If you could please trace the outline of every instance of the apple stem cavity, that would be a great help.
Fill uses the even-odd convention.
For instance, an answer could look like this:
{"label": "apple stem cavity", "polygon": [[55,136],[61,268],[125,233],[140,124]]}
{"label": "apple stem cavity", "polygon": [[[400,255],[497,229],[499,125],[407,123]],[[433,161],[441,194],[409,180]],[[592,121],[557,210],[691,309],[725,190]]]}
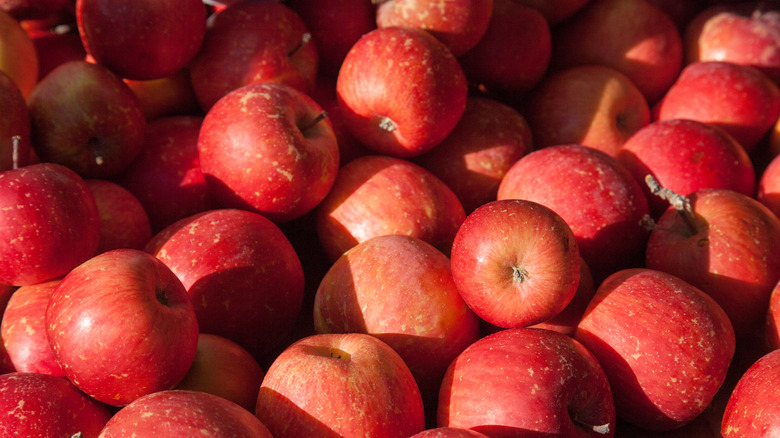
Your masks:
{"label": "apple stem cavity", "polygon": [[161,286],[156,286],[155,291],[156,297],[158,301],[159,302],[165,306],[169,306],[169,301],[166,293],[164,288]]}
{"label": "apple stem cavity", "polygon": [[304,132],[304,135],[312,128],[316,125],[323,120],[328,117],[326,111],[322,111],[319,115],[310,122],[300,129],[303,134]]}
{"label": "apple stem cavity", "polygon": [[689,200],[686,196],[680,195],[671,190],[662,187],[652,175],[648,174],[645,178],[646,183],[650,189],[651,193],[669,202],[670,205],[674,208],[685,223],[692,236],[699,233],[694,224],[694,214]]}
{"label": "apple stem cavity", "polygon": [[381,118],[379,122],[379,128],[389,133],[394,132],[397,128],[396,124],[388,117],[387,118],[386,116]]}
{"label": "apple stem cavity", "polygon": [[311,34],[307,32],[303,34],[301,39],[297,45],[289,52],[288,51],[288,56],[292,56],[299,50],[311,40]]}
{"label": "apple stem cavity", "polygon": [[330,357],[335,359],[342,360],[347,360],[350,358],[350,354],[344,351],[334,347],[330,349],[329,353]]}
{"label": "apple stem cavity", "polygon": [[21,137],[17,135],[11,137],[12,145],[12,169],[19,169],[19,153]]}

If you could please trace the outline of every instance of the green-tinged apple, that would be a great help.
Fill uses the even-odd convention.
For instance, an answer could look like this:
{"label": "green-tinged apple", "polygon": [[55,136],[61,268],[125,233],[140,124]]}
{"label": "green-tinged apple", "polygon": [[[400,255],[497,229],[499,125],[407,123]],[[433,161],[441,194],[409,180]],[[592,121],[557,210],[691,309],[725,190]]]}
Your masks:
{"label": "green-tinged apple", "polygon": [[6,11],[0,10],[0,70],[9,76],[16,84],[26,99],[38,82],[39,60],[32,39],[17,20]]}
{"label": "green-tinged apple", "polygon": [[38,83],[28,99],[32,131],[32,144],[42,161],[59,163],[72,169],[85,178],[108,178],[116,175],[128,167],[141,149],[146,121],[138,98],[120,78],[104,67],[84,61],[71,61],[59,66]]}
{"label": "green-tinged apple", "polygon": [[725,379],[736,345],[734,331],[727,315],[712,297],[678,277],[653,269],[637,268],[618,271],[603,281],[594,296],[576,330],[575,337],[596,356],[608,376],[618,417],[641,427],[653,430],[669,430],[681,427],[700,415],[709,404]]}
{"label": "green-tinged apple", "polygon": [[337,96],[339,104],[344,110],[344,121],[347,127],[360,142],[377,153],[406,158],[419,155],[433,148],[452,131],[465,109],[467,97],[467,83],[461,66],[446,46],[429,33],[419,28],[403,27],[387,27],[374,30],[366,34],[352,46],[343,62],[337,78]]}
{"label": "green-tinged apple", "polygon": [[0,173],[0,230],[0,283],[19,286],[38,283],[62,276],[78,265],[94,255],[98,245],[100,236],[99,224],[100,220],[95,200],[86,182],[73,171],[61,165],[50,163],[40,163]]}
{"label": "green-tinged apple", "polygon": [[569,303],[577,290],[580,274],[580,258],[576,238],[562,217],[549,208],[536,202],[518,199],[504,199],[490,202],[478,208],[467,217],[459,229],[453,242],[451,260],[453,279],[463,299],[474,312],[488,323],[505,328],[525,327],[545,321],[559,314]]}
{"label": "green-tinged apple", "polygon": [[570,18],[586,5],[591,0],[512,0],[516,2],[535,9],[541,12],[550,25],[556,25]]}
{"label": "green-tinged apple", "polygon": [[531,128],[535,148],[566,144],[579,144],[597,149],[613,156],[632,135],[651,121],[650,108],[643,94],[629,78],[615,69],[600,64],[570,67],[548,75],[529,95],[522,109]]}
{"label": "green-tinged apple", "polygon": [[470,429],[492,437],[539,436],[560,437],[612,437],[615,432],[615,407],[607,377],[597,359],[584,347],[571,337],[556,332],[540,329],[517,328],[504,330],[481,339],[470,346],[454,360],[448,369],[440,391],[437,424],[441,427],[453,427]]}
{"label": "green-tinged apple", "polygon": [[479,96],[472,96],[468,98],[464,113],[450,135],[432,150],[411,160],[429,171],[443,181],[456,195],[461,202],[465,212],[469,213],[485,203],[495,200],[499,184],[511,166],[519,159],[535,147],[531,131],[526,119],[516,109],[497,100]]}
{"label": "green-tinged apple", "polygon": [[88,395],[104,403],[114,406],[123,406],[144,395],[171,388],[180,382],[189,370],[196,352],[198,333],[198,325],[192,302],[180,280],[164,263],[143,251],[131,249],[117,249],[95,256],[72,270],[61,281],[51,297],[46,313],[46,332],[55,357],[69,380]]}
{"label": "green-tinged apple", "polygon": [[405,159],[376,155],[368,155],[354,160],[340,169],[332,189],[316,210],[316,227],[319,240],[326,253],[334,261],[350,248],[373,237],[389,234],[402,234],[422,239],[449,256],[453,239],[465,217],[465,213],[459,200],[449,187],[427,170]]}
{"label": "green-tinged apple", "polygon": [[0,119],[0,172],[17,167],[21,167],[28,164],[27,158],[30,152],[30,122],[29,113],[25,99],[16,83],[0,69],[0,114],[4,114]]}
{"label": "green-tinged apple", "polygon": [[780,411],[778,401],[780,397],[780,387],[775,383],[780,377],[780,350],[773,350],[760,358],[742,375],[730,396],[723,418],[721,428],[721,437],[726,438],[740,438],[771,437],[780,433]]}
{"label": "green-tinged apple", "polygon": [[278,355],[267,371],[257,399],[256,414],[274,436],[317,437],[391,437],[405,438],[424,430],[424,411],[421,395],[411,372],[399,355],[388,345],[374,336],[361,333],[344,334],[317,334],[298,340]]}
{"label": "green-tinged apple", "polygon": [[138,199],[130,192],[120,185],[112,181],[97,179],[85,180],[97,204],[100,221],[100,238],[96,255],[114,249],[129,248],[142,250],[152,237],[152,231],[147,213]]}
{"label": "green-tinged apple", "polygon": [[300,261],[289,241],[278,226],[262,215],[238,209],[215,209],[182,219],[162,230],[147,245],[146,250],[167,265],[184,285],[193,303],[201,332],[216,334],[232,340],[248,350],[261,364],[290,331],[302,306],[304,286],[304,275]]}
{"label": "green-tinged apple", "polygon": [[103,438],[148,437],[156,436],[165,437],[192,437],[199,436],[215,438],[274,438],[257,417],[233,402],[215,395],[199,391],[177,390],[164,390],[141,397],[118,411],[106,424],[98,437]]}
{"label": "green-tinged apple", "polygon": [[220,206],[245,209],[259,213],[277,222],[285,222],[302,216],[315,208],[330,190],[339,169],[338,145],[332,126],[319,105],[309,96],[290,86],[276,83],[249,84],[232,91],[217,102],[206,114],[200,129],[197,147],[201,170],[215,200]]}

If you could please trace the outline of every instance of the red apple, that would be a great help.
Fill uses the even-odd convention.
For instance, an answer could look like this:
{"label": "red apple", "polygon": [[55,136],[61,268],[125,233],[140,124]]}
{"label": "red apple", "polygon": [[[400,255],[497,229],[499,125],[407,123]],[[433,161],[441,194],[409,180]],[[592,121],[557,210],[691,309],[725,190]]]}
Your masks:
{"label": "red apple", "polygon": [[100,434],[100,438],[113,438],[143,436],[174,436],[185,437],[204,436],[216,438],[273,438],[266,427],[253,415],[238,405],[219,396],[197,391],[175,390],[165,390],[141,397],[118,411],[107,423]]}
{"label": "red apple", "polygon": [[615,69],[601,65],[586,65],[567,68],[547,76],[529,95],[523,110],[531,127],[535,148],[566,144],[580,144],[594,148],[613,156],[634,133],[648,124],[651,120],[650,109],[644,95],[629,78]]}
{"label": "red apple", "polygon": [[212,17],[200,50],[189,66],[192,83],[198,100],[203,110],[207,111],[222,97],[231,91],[248,84],[272,82],[288,85],[305,93],[311,92],[314,87],[318,68],[317,48],[310,42],[311,36],[300,16],[287,6],[277,1],[243,1],[230,4],[227,8]]}
{"label": "red apple", "polygon": [[15,372],[0,376],[0,414],[0,435],[8,437],[67,437],[82,436],[86,438],[96,438],[113,414],[107,406],[88,397],[65,378],[43,374]]}
{"label": "red apple", "polygon": [[259,214],[235,209],[218,209],[197,214],[180,220],[161,231],[147,245],[146,250],[167,265],[184,285],[194,305],[201,333],[219,334],[238,343],[261,361],[283,340],[296,320],[303,301],[304,276],[299,258],[287,238],[273,222]]}
{"label": "red apple", "polygon": [[780,412],[777,401],[780,396],[779,387],[775,383],[780,376],[780,350],[773,350],[760,358],[743,374],[730,396],[722,422],[721,433],[722,438],[743,438],[774,435],[780,428]]}
{"label": "red apple", "polygon": [[42,163],[0,173],[0,224],[0,260],[0,284],[21,285],[35,284],[64,275],[79,264],[93,256],[97,248],[100,235],[98,210],[93,196],[84,180],[68,168],[52,163]]}
{"label": "red apple", "polygon": [[320,334],[304,338],[292,344],[276,358],[268,369],[258,396],[256,414],[274,436],[357,436],[407,437],[424,430],[424,416],[422,400],[413,376],[399,355],[385,343],[373,336],[360,333],[346,334]]}
{"label": "red apple", "polygon": [[166,77],[178,71],[190,63],[200,48],[206,29],[206,8],[201,0],[136,0],[130,3],[119,0],[76,0],[76,15],[80,34],[87,53],[97,61],[121,77],[136,80],[146,80]]}
{"label": "red apple", "polygon": [[[0,375],[16,371],[15,368],[8,353],[5,348],[3,341],[0,345]],[[12,294],[18,289],[14,286],[0,284],[0,312],[4,312]],[[2,335],[0,332],[0,339],[2,339]]]}
{"label": "red apple", "polygon": [[68,379],[88,395],[100,401],[115,406],[123,406],[144,395],[170,388],[180,382],[192,364],[197,345],[198,326],[194,309],[186,290],[172,271],[162,262],[142,251],[131,249],[117,249],[94,257],[75,268],[64,277],[52,295],[46,313],[47,337],[57,360]]}
{"label": "red apple", "polygon": [[147,80],[134,80],[124,79],[124,81],[138,98],[147,121],[152,121],[163,117],[180,116],[201,116],[202,112],[190,80],[189,69],[185,67],[173,74],[162,78]]}
{"label": "red apple", "polygon": [[[4,114],[0,119],[0,172],[14,168],[14,165],[21,167],[28,164],[28,159],[30,148],[30,119],[26,101],[19,88],[9,76],[0,70],[0,114]],[[18,136],[18,144],[14,146],[14,136]]]}
{"label": "red apple", "polygon": [[571,19],[557,27],[553,35],[552,65],[558,69],[577,65],[596,64],[609,66],[625,74],[642,92],[650,105],[659,100],[676,79],[682,67],[683,57],[682,37],[675,24],[665,12],[646,0],[592,0]]}
{"label": "red apple", "polygon": [[[689,0],[650,0],[648,1],[665,12],[672,20],[682,34],[691,22],[701,10],[709,6],[709,3],[714,3],[722,0],[711,1]],[[687,48],[684,43],[684,50]]]}
{"label": "red apple", "polygon": [[0,10],[7,12],[15,17],[26,19],[30,19],[49,16],[62,10],[66,10],[76,0],[0,0]]}
{"label": "red apple", "polygon": [[517,328],[498,332],[481,339],[470,346],[454,360],[448,369],[439,396],[438,425],[470,429],[492,437],[527,436],[557,436],[612,437],[615,429],[615,408],[607,378],[600,364],[590,352],[571,337],[555,332],[539,329]]}
{"label": "red apple", "polygon": [[452,246],[452,276],[463,299],[473,311],[488,323],[505,328],[523,327],[545,321],[557,315],[569,304],[577,289],[580,273],[580,258],[576,238],[564,220],[551,209],[535,202],[516,199],[504,199],[485,204],[470,214],[458,230]]}
{"label": "red apple", "polygon": [[772,349],[780,349],[780,291],[780,282],[775,286],[770,294],[770,299],[766,317],[766,324],[764,328],[764,338],[768,347]]}
{"label": "red apple", "polygon": [[465,109],[467,94],[466,79],[459,63],[446,46],[424,30],[410,27],[387,27],[369,32],[354,44],[344,60],[337,79],[338,104],[344,109],[344,122],[352,134],[367,147],[378,153],[406,158],[421,154],[433,148],[452,131]]}
{"label": "red apple", "polygon": [[96,255],[110,250],[122,248],[143,249],[152,236],[152,232],[148,216],[143,206],[133,194],[119,184],[105,180],[94,179],[86,181],[95,200],[100,218],[100,238]]}
{"label": "red apple", "polygon": [[28,99],[28,103],[32,125],[32,144],[42,161],[58,163],[69,167],[85,178],[107,178],[116,175],[125,169],[136,156],[142,147],[145,119],[138,99],[123,81],[104,67],[83,61],[71,61],[56,68],[37,85]]}
{"label": "red apple", "polygon": [[539,10],[543,15],[550,25],[555,25],[566,20],[574,15],[587,4],[591,0],[512,0],[518,3]]}
{"label": "red apple", "polygon": [[[755,198],[764,205],[777,216],[780,217],[780,159],[776,154],[761,173],[757,186]],[[780,130],[777,131],[780,135]]]}
{"label": "red apple", "polygon": [[690,119],[720,127],[732,136],[747,152],[752,151],[765,135],[772,129],[780,114],[780,88],[765,75],[758,70],[751,67],[728,62],[711,61],[692,63],[685,67],[676,81],[654,108],[656,120],[679,119]]}
{"label": "red apple", "polygon": [[511,166],[526,153],[531,151],[534,146],[531,131],[526,119],[514,108],[493,99],[477,96],[473,96],[468,99],[464,113],[450,135],[432,150],[413,159],[414,162],[432,173],[444,182],[457,196],[467,213],[488,202],[495,200],[499,184]]}
{"label": "red apple", "polygon": [[0,10],[0,70],[9,76],[16,84],[26,99],[38,82],[39,60],[31,38],[16,19],[7,12]]}
{"label": "red apple", "polygon": [[331,260],[335,260],[352,247],[373,237],[389,234],[402,234],[422,239],[449,256],[452,242],[458,229],[465,218],[465,212],[456,195],[440,180],[427,170],[404,159],[375,155],[369,155],[354,160],[340,169],[332,189],[316,210],[316,227],[319,240]]}

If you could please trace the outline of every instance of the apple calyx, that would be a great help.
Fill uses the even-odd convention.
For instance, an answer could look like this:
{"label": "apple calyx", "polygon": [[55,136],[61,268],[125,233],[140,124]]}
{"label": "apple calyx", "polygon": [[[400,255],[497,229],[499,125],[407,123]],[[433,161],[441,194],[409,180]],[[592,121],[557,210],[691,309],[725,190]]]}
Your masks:
{"label": "apple calyx", "polygon": [[[699,232],[694,224],[694,213],[690,201],[686,196],[680,195],[669,189],[662,187],[652,175],[648,174],[645,178],[645,181],[653,195],[657,196],[667,201],[677,212],[678,217],[682,219],[692,236]],[[652,219],[646,216],[642,221],[648,226],[653,227]]]}
{"label": "apple calyx", "polygon": [[576,417],[572,417],[572,421],[578,426],[585,429],[594,431],[595,432],[604,435],[608,434],[610,430],[610,423],[603,424],[599,425],[595,425],[589,424],[579,419],[575,416]]}
{"label": "apple calyx", "polygon": [[516,266],[512,266],[513,281],[521,284],[530,277],[529,273],[524,267],[515,265]]}
{"label": "apple calyx", "polygon": [[164,288],[161,286],[157,285],[156,287],[155,285],[155,294],[156,298],[162,305],[167,306],[169,305],[169,301],[166,293]]}
{"label": "apple calyx", "polygon": [[73,438],[83,438],[83,436],[82,432],[78,432],[74,434],[70,437]]}
{"label": "apple calyx", "polygon": [[290,51],[288,52],[288,56],[291,57],[292,56],[305,45],[311,40],[311,34],[307,32],[302,35],[301,39],[297,45]]}
{"label": "apple calyx", "polygon": [[94,156],[95,162],[98,166],[102,166],[104,163],[104,158],[99,151],[99,140],[95,137],[90,137],[87,141],[89,148]]}
{"label": "apple calyx", "polygon": [[11,137],[12,145],[12,169],[17,170],[19,167],[19,153],[21,137],[19,135],[15,135]]}
{"label": "apple calyx", "polygon": [[379,124],[379,128],[389,133],[393,132],[397,129],[397,125],[393,122],[393,120],[386,116],[385,116],[380,119]]}

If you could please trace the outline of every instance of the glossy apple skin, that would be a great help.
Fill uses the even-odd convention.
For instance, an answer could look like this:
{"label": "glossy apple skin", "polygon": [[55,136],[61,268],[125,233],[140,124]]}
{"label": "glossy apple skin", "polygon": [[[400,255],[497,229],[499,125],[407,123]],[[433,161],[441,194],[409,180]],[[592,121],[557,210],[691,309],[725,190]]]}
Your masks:
{"label": "glossy apple skin", "polygon": [[0,173],[0,220],[4,225],[0,230],[0,256],[4,260],[0,267],[0,283],[19,286],[38,283],[64,275],[73,268],[93,256],[97,248],[100,235],[98,210],[94,199],[85,181],[70,169],[54,163],[40,163]]}
{"label": "glossy apple skin", "polygon": [[453,240],[458,229],[465,218],[465,212],[456,195],[440,180],[423,168],[404,159],[377,155],[370,155],[358,158],[341,168],[332,189],[316,210],[315,224],[319,240],[326,253],[334,261],[346,251],[361,242],[380,235],[399,234],[420,238],[449,256]]}
{"label": "glossy apple skin", "polygon": [[488,323],[506,328],[523,327],[547,320],[561,312],[574,296],[579,281],[580,259],[576,238],[564,220],[551,209],[535,202],[518,199],[503,199],[483,205],[469,215],[459,229],[453,243],[451,259],[453,278],[463,299],[473,311]]}
{"label": "glossy apple skin", "polygon": [[140,398],[118,411],[105,426],[101,432],[100,438],[114,438],[134,436],[206,436],[218,438],[273,438],[267,428],[253,415],[235,403],[215,395],[199,391],[177,390],[164,390]]}
{"label": "glossy apple skin", "polygon": [[780,220],[764,206],[754,199],[733,191],[721,189],[702,189],[688,196],[695,216],[693,220],[695,232],[688,228],[685,222],[678,218],[675,210],[670,208],[658,221],[648,240],[646,254],[646,266],[678,276],[712,296],[728,314],[738,339],[764,323],[771,292],[780,279],[780,261],[773,255],[780,244]]}
{"label": "glossy apple skin", "polygon": [[444,44],[422,29],[406,27],[391,27],[372,30],[353,45],[343,62],[337,80],[337,96],[339,104],[344,110],[344,121],[347,127],[358,140],[376,153],[404,158],[419,155],[433,148],[451,132],[464,111],[467,98],[467,83],[460,64]]}
{"label": "glossy apple skin", "polygon": [[749,196],[753,195],[756,185],[755,169],[747,152],[734,138],[720,128],[699,121],[684,119],[668,119],[654,122],[641,129],[625,142],[622,148],[617,151],[616,158],[634,177],[640,185],[649,203],[653,217],[658,218],[669,206],[668,201],[652,194],[649,187],[645,182],[646,175],[652,175],[661,186],[685,196],[704,188],[730,189]]}
{"label": "glossy apple skin", "polygon": [[25,99],[16,83],[4,72],[0,70],[0,113],[4,115],[0,120],[0,172],[14,168],[14,143],[12,139],[15,135],[19,137],[18,150],[16,154],[17,166],[21,167],[28,164],[26,159],[29,155],[30,147],[30,122],[29,113]]}
{"label": "glossy apple skin", "polygon": [[231,92],[214,105],[205,116],[198,138],[198,153],[201,170],[215,200],[223,207],[241,208],[257,212],[276,222],[284,222],[300,217],[312,210],[326,196],[336,177],[339,166],[337,139],[328,118],[315,122],[322,112],[321,107],[311,98],[299,90],[283,84],[266,83],[248,85]]}
{"label": "glossy apple skin", "polygon": [[373,336],[360,333],[344,334],[319,334],[306,337],[292,344],[280,354],[268,369],[258,396],[256,415],[269,429],[274,436],[360,436],[407,437],[424,430],[424,417],[422,399],[413,376],[399,355],[385,343]]}
{"label": "glossy apple skin", "polygon": [[72,61],[61,65],[54,70],[37,85],[28,99],[31,121],[33,146],[42,161],[55,162],[69,167],[85,178],[111,178],[126,169],[141,149],[146,121],[138,99],[121,79],[104,67],[84,61]]}
{"label": "glossy apple skin", "polygon": [[220,335],[232,340],[246,349],[259,361],[280,343],[291,329],[302,306],[304,283],[303,270],[299,259],[288,239],[274,223],[260,214],[234,209],[215,209],[179,220],[157,234],[145,249],[167,265],[184,285],[193,303],[201,332]]}
{"label": "glossy apple skin", "polygon": [[618,271],[602,282],[578,326],[574,336],[597,357],[609,378],[618,416],[632,423],[651,430],[670,430],[688,423],[703,412],[723,382],[735,349],[736,342],[733,329],[725,312],[710,296],[681,279],[665,272],[641,268]]}
{"label": "glossy apple skin", "polygon": [[95,200],[100,218],[100,238],[96,255],[114,249],[129,248],[142,250],[152,237],[152,231],[148,216],[143,206],[133,194],[117,183],[106,180],[93,179],[86,181]]}
{"label": "glossy apple skin", "polygon": [[518,160],[507,173],[499,187],[497,199],[523,199],[537,202],[550,208],[565,220],[576,237],[580,253],[590,268],[597,283],[616,270],[641,264],[648,232],[639,222],[649,211],[647,200],[640,186],[630,173],[614,158],[598,150],[577,144],[552,146],[534,151]]}
{"label": "glossy apple skin", "polygon": [[479,338],[479,320],[462,299],[452,278],[449,259],[437,249],[417,238],[400,235],[386,235],[373,238],[359,244],[342,255],[331,267],[320,282],[314,301],[314,323],[317,333],[368,333],[384,341],[398,353],[409,367],[416,380],[424,399],[436,399],[443,375],[452,360],[464,349]]}
{"label": "glossy apple skin", "polygon": [[3,395],[0,399],[0,435],[7,437],[70,437],[81,431],[84,438],[96,438],[113,413],[108,406],[87,396],[69,381],[62,377],[36,373],[13,372],[8,374],[0,375],[0,391]]}
{"label": "glossy apple skin", "polygon": [[[453,361],[445,376],[439,397],[438,426],[465,428],[496,437],[507,437],[533,433],[539,436],[569,436],[610,437],[614,435],[615,409],[606,375],[594,356],[578,342],[571,337],[555,332],[539,329],[518,328],[504,330],[481,339],[470,346]],[[608,425],[608,432],[601,434],[576,424]]]}
{"label": "glossy apple skin", "polygon": [[117,249],[94,257],[75,268],[64,277],[53,293],[46,312],[47,336],[55,356],[67,377],[85,393],[98,400],[114,406],[123,406],[144,395],[170,388],[179,382],[187,372],[193,360],[197,345],[198,327],[194,309],[186,290],[172,271],[162,262],[141,250]]}
{"label": "glossy apple skin", "polygon": [[684,68],[675,82],[654,108],[655,120],[680,119],[694,120],[720,127],[731,135],[748,152],[752,151],[772,128],[780,115],[780,89],[766,75],[751,67],[728,62],[710,61],[691,63]]}
{"label": "glossy apple skin", "polygon": [[17,85],[25,98],[29,97],[38,80],[39,60],[32,40],[17,20],[6,11],[0,10],[0,70],[7,74]]}
{"label": "glossy apple skin", "polygon": [[733,391],[728,401],[722,422],[721,433],[723,438],[736,438],[762,436],[769,436],[780,428],[780,412],[777,408],[778,387],[775,383],[780,376],[780,350],[773,350],[763,356],[744,372]]}
{"label": "glossy apple skin", "polygon": [[649,105],[643,94],[628,77],[615,69],[601,65],[587,65],[570,67],[549,75],[532,91],[525,104],[523,113],[527,115],[536,148],[565,144],[582,144],[614,156],[624,143],[637,131],[650,123],[651,118]]}

